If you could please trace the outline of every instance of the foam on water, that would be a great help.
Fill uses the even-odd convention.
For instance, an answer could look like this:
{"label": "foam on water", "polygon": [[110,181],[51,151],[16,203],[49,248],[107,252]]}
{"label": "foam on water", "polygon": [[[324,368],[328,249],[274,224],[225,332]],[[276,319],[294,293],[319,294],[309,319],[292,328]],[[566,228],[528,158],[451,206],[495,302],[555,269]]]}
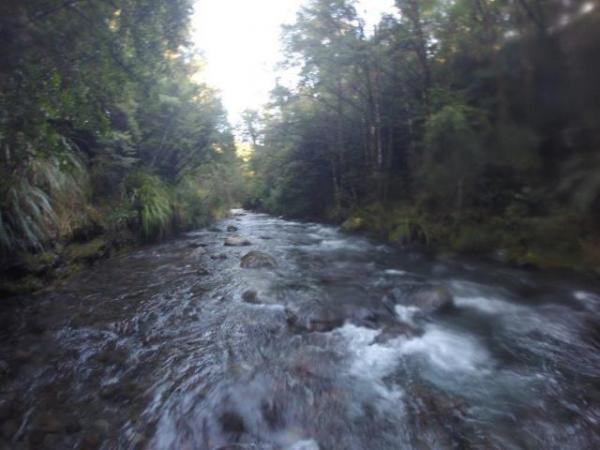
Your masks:
{"label": "foam on water", "polygon": [[394,269],[388,269],[383,272],[387,275],[394,276],[399,276],[406,275],[407,273],[406,271]]}
{"label": "foam on water", "polygon": [[489,371],[492,361],[488,352],[474,337],[438,327],[430,324],[422,336],[406,340],[400,344],[400,353],[406,355],[419,354],[424,356],[434,367],[443,371],[454,372],[484,373]]}
{"label": "foam on water", "polygon": [[380,333],[380,331],[362,327],[347,323],[342,327],[335,330],[335,333],[341,334],[348,343],[348,348],[352,353],[352,359],[350,369],[350,373],[356,377],[372,382],[378,394],[388,399],[398,399],[402,397],[403,393],[399,388],[385,386],[382,381],[384,377],[392,373],[397,366],[402,354],[398,346],[393,344],[398,343],[397,339],[389,341],[385,344],[376,344],[372,342]]}
{"label": "foam on water", "polygon": [[400,320],[407,323],[412,324],[414,323],[414,316],[421,310],[415,306],[408,306],[397,304],[394,308],[397,315]]}
{"label": "foam on water", "polygon": [[488,314],[509,314],[523,312],[526,308],[522,306],[516,305],[497,298],[490,298],[482,296],[455,296],[454,300],[454,304],[459,307],[473,308]]}

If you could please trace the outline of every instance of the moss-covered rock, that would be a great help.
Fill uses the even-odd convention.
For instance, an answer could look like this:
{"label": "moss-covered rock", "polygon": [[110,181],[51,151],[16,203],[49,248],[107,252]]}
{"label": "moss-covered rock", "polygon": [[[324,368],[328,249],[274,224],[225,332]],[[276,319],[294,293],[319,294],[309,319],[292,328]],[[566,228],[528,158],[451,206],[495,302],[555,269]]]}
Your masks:
{"label": "moss-covered rock", "polygon": [[15,280],[0,280],[0,293],[6,296],[26,294],[29,293],[34,292],[43,288],[45,284],[43,280],[39,277],[34,275],[28,275]]}
{"label": "moss-covered rock", "polygon": [[22,269],[28,273],[39,275],[47,273],[58,265],[60,261],[60,257],[55,253],[51,251],[46,251],[34,254],[26,252],[22,252],[18,256]]}
{"label": "moss-covered rock", "polygon": [[354,232],[359,231],[365,229],[365,221],[362,217],[358,216],[354,216],[349,218],[341,224],[341,229],[346,232]]}
{"label": "moss-covered rock", "polygon": [[89,263],[102,258],[108,256],[110,252],[110,246],[104,238],[97,238],[85,243],[72,243],[67,246],[65,250],[65,255],[68,261],[73,262],[81,261]]}

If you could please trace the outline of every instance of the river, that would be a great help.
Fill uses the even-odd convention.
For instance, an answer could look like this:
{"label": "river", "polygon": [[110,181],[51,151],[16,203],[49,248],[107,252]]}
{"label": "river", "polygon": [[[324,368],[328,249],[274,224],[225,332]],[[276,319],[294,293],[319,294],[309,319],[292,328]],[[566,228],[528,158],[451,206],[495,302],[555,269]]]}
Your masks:
{"label": "river", "polygon": [[[519,270],[498,264],[454,258],[433,258],[418,252],[405,251],[319,224],[289,221],[263,214],[239,211],[213,228],[191,232],[179,238],[99,262],[59,288],[32,296],[4,301],[0,309],[0,449],[263,449],[267,450],[390,449],[600,449],[600,290],[595,281],[548,273]],[[240,268],[240,258],[250,250],[261,250],[276,259],[276,269]],[[226,247],[223,241],[234,233],[250,240],[252,246]],[[433,297],[453,304],[422,306]]]}

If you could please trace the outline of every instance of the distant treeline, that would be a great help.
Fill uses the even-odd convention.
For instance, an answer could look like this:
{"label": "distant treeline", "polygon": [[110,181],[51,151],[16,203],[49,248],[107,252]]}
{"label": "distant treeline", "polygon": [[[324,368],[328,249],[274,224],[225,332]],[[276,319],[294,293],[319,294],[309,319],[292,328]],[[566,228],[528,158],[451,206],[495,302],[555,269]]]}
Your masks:
{"label": "distant treeline", "polygon": [[351,0],[312,0],[298,15],[295,23],[285,29],[286,65],[299,67],[301,78],[294,88],[279,86],[273,91],[271,105],[263,111],[245,114],[247,134],[256,147],[251,163],[251,192],[247,204],[281,214],[346,221],[346,228],[374,230],[396,242],[424,244],[464,252],[489,252],[497,249],[506,259],[539,266],[600,267],[600,30],[600,6],[597,1],[527,0],[396,0],[396,13],[383,18],[374,31],[366,29]]}
{"label": "distant treeline", "polygon": [[235,186],[239,179],[233,138],[219,99],[210,87],[192,81],[202,64],[187,42],[192,0],[88,0],[84,1],[4,0],[0,6],[0,253],[3,269],[9,269],[36,254],[45,262],[56,260],[46,252],[58,252],[64,243],[87,243],[101,235],[110,240],[155,239],[176,230],[201,224],[228,208],[239,188]]}

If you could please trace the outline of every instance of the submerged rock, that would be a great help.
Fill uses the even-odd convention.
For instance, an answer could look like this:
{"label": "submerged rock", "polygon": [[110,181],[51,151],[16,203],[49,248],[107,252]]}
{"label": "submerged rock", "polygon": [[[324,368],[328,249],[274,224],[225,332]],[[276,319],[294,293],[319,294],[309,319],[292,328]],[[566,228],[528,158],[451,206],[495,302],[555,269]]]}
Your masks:
{"label": "submerged rock", "polygon": [[248,290],[242,293],[242,300],[248,303],[254,304],[258,304],[261,303],[258,298],[258,293],[254,290]]}
{"label": "submerged rock", "polygon": [[197,259],[206,254],[206,250],[202,247],[197,247],[199,248],[195,248],[192,252],[190,252],[189,258],[192,259]]}
{"label": "submerged rock", "polygon": [[286,310],[286,321],[290,327],[299,331],[316,332],[327,332],[340,327],[344,324],[345,320],[343,316],[339,315],[335,310],[324,309],[323,310],[311,311],[307,313],[300,312],[296,313],[290,310]]}
{"label": "submerged rock", "polygon": [[453,298],[450,292],[445,287],[439,287],[428,290],[415,293],[413,300],[413,304],[421,309],[424,314],[432,314],[438,312],[442,312],[450,310],[454,304]]}
{"label": "submerged rock", "polygon": [[250,241],[246,239],[239,236],[232,236],[227,238],[226,237],[224,244],[226,246],[247,246],[252,245]]}
{"label": "submerged rock", "polygon": [[392,289],[388,297],[384,301],[387,307],[391,310],[396,303],[405,306],[412,306],[420,309],[420,314],[430,315],[430,314],[446,312],[452,309],[454,304],[453,297],[447,288],[439,286],[431,286],[407,283],[407,284],[396,287]]}
{"label": "submerged rock", "polygon": [[243,268],[276,268],[277,264],[274,258],[267,254],[259,251],[252,251],[243,256],[240,266]]}
{"label": "submerged rock", "polygon": [[234,232],[238,231],[238,228],[235,226],[231,225],[227,227],[227,231],[230,232]]}

